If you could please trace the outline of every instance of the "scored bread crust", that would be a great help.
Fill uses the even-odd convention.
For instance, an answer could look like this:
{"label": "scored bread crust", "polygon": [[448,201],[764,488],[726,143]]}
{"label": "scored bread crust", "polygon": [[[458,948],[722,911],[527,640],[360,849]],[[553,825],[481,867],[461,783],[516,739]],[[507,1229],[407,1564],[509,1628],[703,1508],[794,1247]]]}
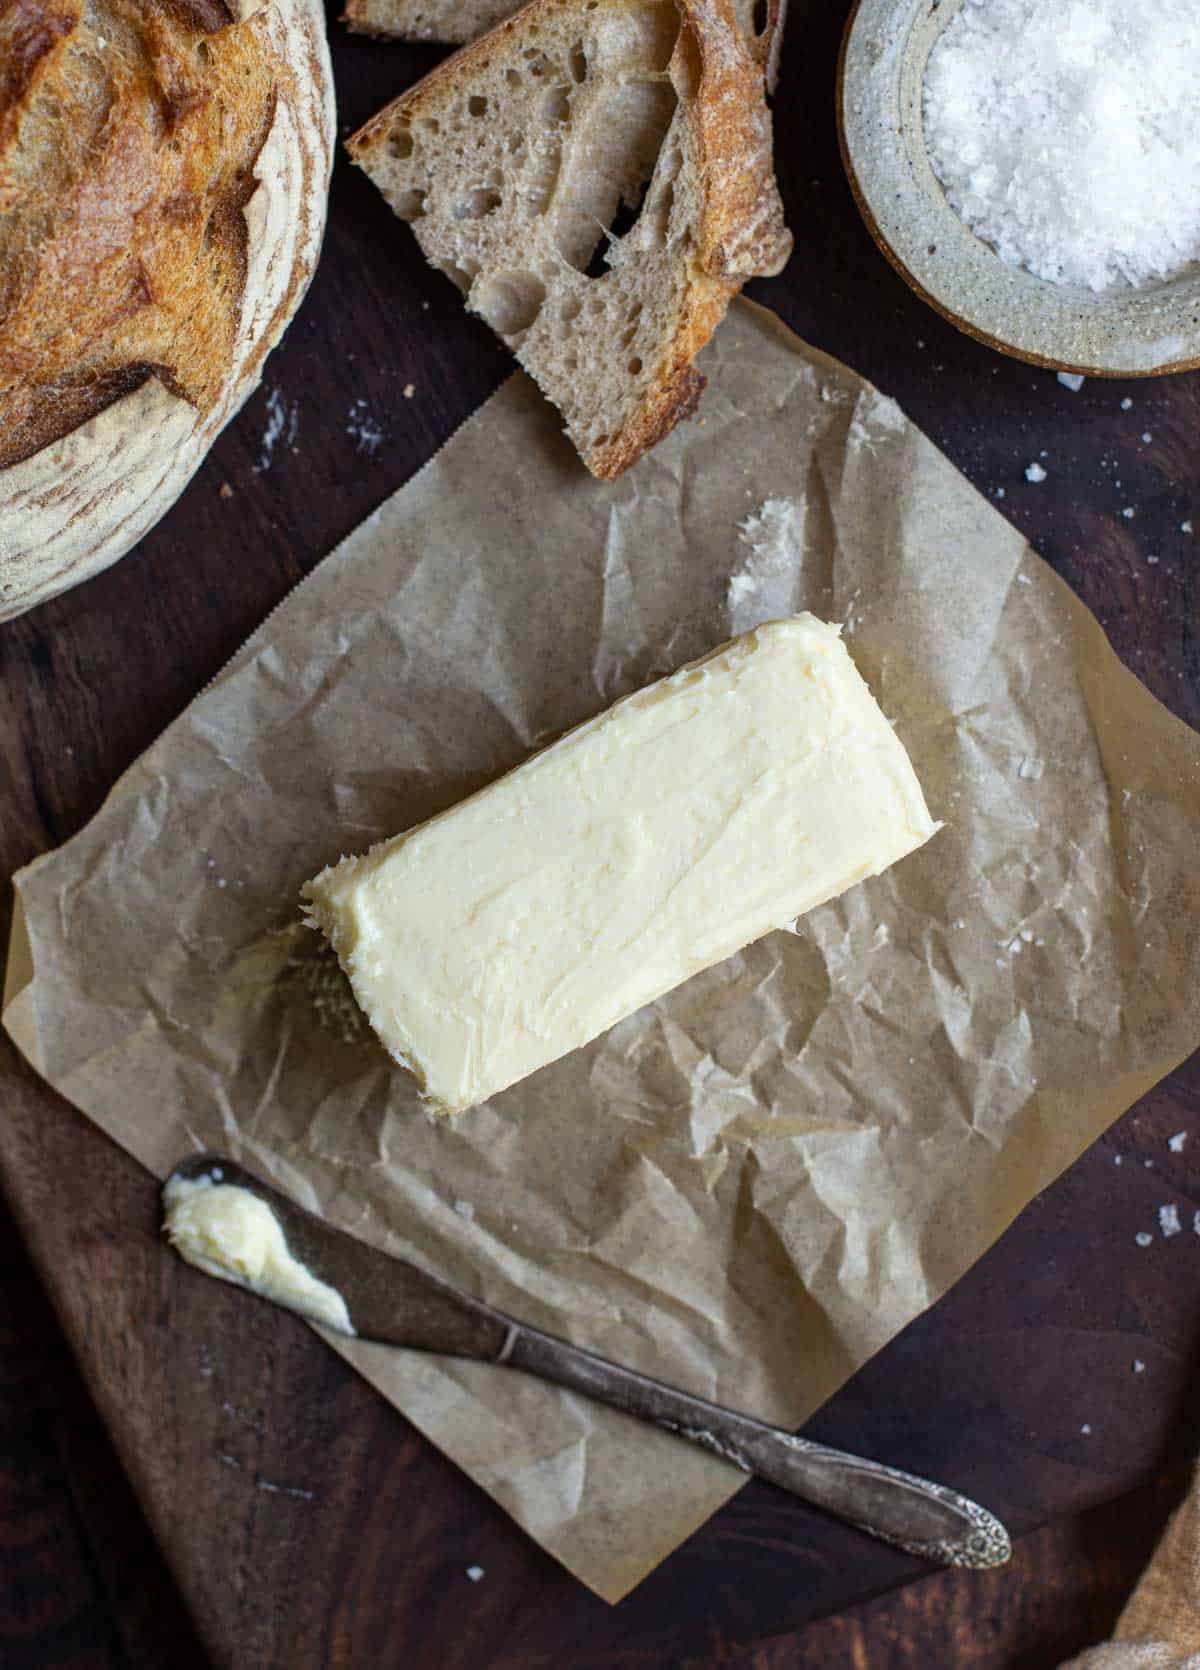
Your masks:
{"label": "scored bread crust", "polygon": [[[773,175],[770,124],[760,67],[740,36],[729,0],[531,0],[523,9],[453,56],[369,121],[349,142],[350,152],[412,229],[429,261],[451,276],[562,412],[568,432],[592,474],[607,480],[619,475],[694,409],[705,382],[692,363],[746,277],[779,272],[791,248]],[[624,237],[606,233],[619,197],[628,204],[649,173],[641,213]],[[607,237],[607,271],[589,278],[585,263]],[[629,123],[628,156],[613,149],[622,119]],[[593,384],[609,393],[588,402]]]}
{"label": "scored bread crust", "polygon": [[263,363],[303,297],[320,251],[334,138],[332,82],[320,0],[157,0],[11,0],[0,34],[11,67],[0,83],[0,317],[0,620],[11,617],[106,567],[136,543],[179,495],[219,431],[258,384]]}

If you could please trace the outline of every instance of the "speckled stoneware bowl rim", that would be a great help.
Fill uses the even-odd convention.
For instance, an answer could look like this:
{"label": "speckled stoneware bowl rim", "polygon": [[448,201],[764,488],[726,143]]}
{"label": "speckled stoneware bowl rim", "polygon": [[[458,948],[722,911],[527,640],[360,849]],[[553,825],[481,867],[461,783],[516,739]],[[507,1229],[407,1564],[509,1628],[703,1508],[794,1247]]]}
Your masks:
{"label": "speckled stoneware bowl rim", "polygon": [[935,38],[962,6],[964,0],[857,0],[843,34],[837,74],[837,120],[843,162],[861,215],[883,253],[917,295],[962,331],[999,351],[1035,365],[1095,377],[1145,377],[1200,368],[1200,268],[1162,283],[1113,289],[1097,295],[1085,289],[1053,284],[1007,262],[968,229],[950,206],[929,164],[922,133],[921,94],[925,65]]}

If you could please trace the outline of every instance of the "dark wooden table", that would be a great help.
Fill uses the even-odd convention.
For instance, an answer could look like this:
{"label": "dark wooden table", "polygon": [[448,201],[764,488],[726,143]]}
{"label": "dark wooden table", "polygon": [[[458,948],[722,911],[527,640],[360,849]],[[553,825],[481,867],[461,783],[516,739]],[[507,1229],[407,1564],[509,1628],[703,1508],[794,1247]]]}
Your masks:
{"label": "dark wooden table", "polygon": [[[592,1599],[297,1323],[177,1267],[156,1242],[153,1183],[29,1073],[0,1043],[0,1170],[13,1219],[0,1225],[0,1661],[6,1668],[203,1663],[245,1666],[631,1670],[636,1666],[1049,1667],[1107,1629],[1182,1484],[1199,1436],[1194,1361],[1200,1312],[1192,1213],[1200,1203],[1200,1060],[1162,1084],[1032,1207],[950,1295],[868,1366],[811,1424],[816,1435],[948,1478],[988,1500],[1026,1534],[1004,1573],[930,1575],[754,1484],[617,1609]],[[414,249],[367,183],[339,161],[323,266],[262,390],[224,437],[180,504],[132,556],[92,583],[0,630],[0,868],[5,874],[80,828],[116,778],[318,558],[415,470],[509,370],[507,356]],[[877,380],[1011,517],[1095,610],[1123,658],[1172,710],[1200,726],[1199,560],[1183,522],[1200,521],[1200,375],[1069,390],[958,335],[912,297],[874,249],[850,202],[833,135],[832,75],[845,7],[794,0],[778,108],[780,174],[798,249],[786,276],[751,292],[808,339]],[[353,42],[332,24],[344,132],[438,59],[438,53]],[[1163,1239],[1156,1208],[1177,1204],[1186,1233]],[[1037,458],[1048,479],[1030,485],[1023,469]],[[1194,1137],[1179,1154],[1166,1141],[1182,1128]]]}

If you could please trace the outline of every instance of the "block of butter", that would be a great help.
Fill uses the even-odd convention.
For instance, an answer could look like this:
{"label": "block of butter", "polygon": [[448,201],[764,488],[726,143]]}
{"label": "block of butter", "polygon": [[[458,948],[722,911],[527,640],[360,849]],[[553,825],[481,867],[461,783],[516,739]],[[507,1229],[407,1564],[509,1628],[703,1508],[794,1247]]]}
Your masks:
{"label": "block of butter", "polygon": [[451,1113],[471,1107],[588,1041],[686,979],[891,864],[925,842],[936,831],[910,760],[832,627],[808,614],[764,625],[611,707],[450,811],[327,869],[303,889],[310,917],[328,936],[370,1023],[393,1058],[412,1071],[435,1109]]}

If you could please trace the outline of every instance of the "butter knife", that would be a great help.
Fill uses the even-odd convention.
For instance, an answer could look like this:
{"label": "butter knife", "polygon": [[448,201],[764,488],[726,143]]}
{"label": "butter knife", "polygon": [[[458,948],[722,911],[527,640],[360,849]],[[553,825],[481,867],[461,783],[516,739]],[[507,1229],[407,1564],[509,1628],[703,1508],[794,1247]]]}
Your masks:
{"label": "butter knife", "polygon": [[[271,1210],[293,1259],[342,1298],[355,1336],[389,1345],[485,1361],[526,1372],[588,1396],[696,1444],[747,1473],[756,1475],[887,1543],[937,1564],[985,1569],[1005,1563],[1012,1551],[1008,1532],[995,1516],[958,1492],[892,1467],[829,1448],[667,1385],[530,1326],[461,1293],[435,1276],[335,1229],[228,1158],[204,1153],[184,1160],[168,1178],[163,1194],[169,1197],[173,1184],[223,1184],[248,1191]],[[205,1262],[209,1274],[226,1274]]]}

